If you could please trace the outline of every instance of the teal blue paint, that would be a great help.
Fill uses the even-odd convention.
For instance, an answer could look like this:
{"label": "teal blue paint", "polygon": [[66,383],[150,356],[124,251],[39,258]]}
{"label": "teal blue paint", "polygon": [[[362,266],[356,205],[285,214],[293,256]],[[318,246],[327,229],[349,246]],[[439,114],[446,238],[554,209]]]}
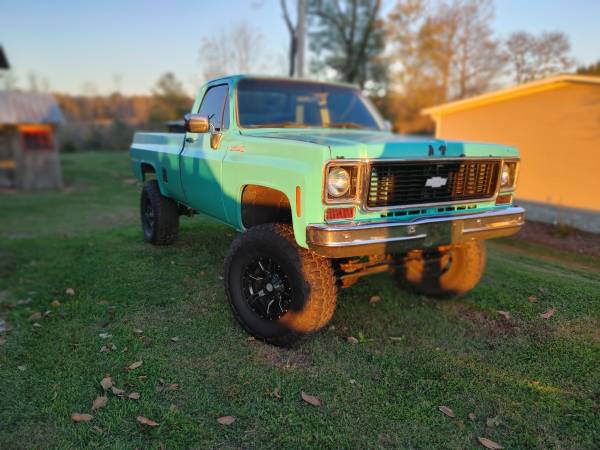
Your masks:
{"label": "teal blue paint", "polygon": [[[210,134],[180,133],[136,133],[131,148],[132,165],[135,176],[142,180],[141,164],[146,163],[155,168],[162,193],[195,210],[208,214],[240,230],[244,229],[241,218],[241,200],[244,187],[248,185],[258,185],[279,190],[287,197],[292,208],[292,216],[295,238],[299,245],[306,247],[306,225],[323,223],[326,205],[323,204],[324,166],[332,159],[378,160],[383,159],[476,158],[487,157],[514,158],[519,156],[516,148],[494,144],[447,141],[424,137],[396,135],[386,131],[347,130],[317,128],[287,129],[239,129],[236,118],[236,85],[243,76],[238,75],[215,80],[200,88],[192,109],[194,113],[198,111],[205,92],[211,85],[229,84],[230,126],[224,133],[218,149],[210,149]],[[397,220],[402,221],[428,216],[456,214],[456,211],[441,211],[439,207],[406,208],[410,210],[421,210],[418,214],[403,216],[387,216],[385,210],[366,212],[357,207],[355,221]],[[472,208],[465,211],[478,212],[509,205],[497,206],[492,201],[471,204]],[[296,186],[301,187],[301,216],[296,215],[295,198]],[[161,176],[163,168],[168,176],[168,183],[163,182]],[[196,143],[190,144],[184,142],[186,137],[197,139]],[[231,152],[230,148],[243,149]],[[442,145],[445,150],[441,156]]]}

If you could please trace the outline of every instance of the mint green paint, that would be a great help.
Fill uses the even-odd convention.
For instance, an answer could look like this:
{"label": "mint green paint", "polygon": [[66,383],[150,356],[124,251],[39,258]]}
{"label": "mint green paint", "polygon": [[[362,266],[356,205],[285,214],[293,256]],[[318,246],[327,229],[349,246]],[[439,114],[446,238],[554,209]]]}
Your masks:
{"label": "mint green paint", "polygon": [[[230,128],[224,132],[219,148],[215,150],[210,148],[210,135],[190,133],[136,133],[131,148],[132,165],[135,176],[142,180],[141,164],[150,164],[155,170],[162,193],[196,210],[207,214],[240,230],[244,228],[241,219],[241,196],[245,186],[253,184],[277,189],[286,195],[292,208],[294,234],[299,245],[307,248],[305,231],[308,224],[324,223],[324,208],[322,197],[324,165],[331,159],[427,159],[430,145],[435,149],[435,157],[440,157],[438,149],[443,143],[446,147],[445,157],[519,157],[516,148],[492,144],[445,141],[424,137],[401,136],[385,131],[346,130],[314,128],[290,129],[243,129],[238,127],[236,117],[236,84],[244,76],[238,75],[215,80],[200,88],[192,109],[197,112],[206,91],[212,85],[229,84]],[[356,220],[407,220],[422,216],[451,214],[432,206],[415,215],[400,217],[381,217],[385,211],[367,212],[356,208]],[[300,186],[302,194],[301,217],[296,215],[295,198],[296,186]],[[474,212],[498,207],[492,202],[472,204]],[[186,138],[198,139],[194,144],[185,143]],[[228,150],[241,146],[245,148],[243,152]],[[168,182],[162,180],[163,168],[167,173]]]}

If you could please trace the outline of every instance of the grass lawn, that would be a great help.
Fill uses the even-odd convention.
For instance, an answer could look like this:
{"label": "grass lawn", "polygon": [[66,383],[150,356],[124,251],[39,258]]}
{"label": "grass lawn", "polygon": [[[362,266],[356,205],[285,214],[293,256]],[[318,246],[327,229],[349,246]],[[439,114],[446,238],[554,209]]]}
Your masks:
{"label": "grass lawn", "polygon": [[[365,279],[339,295],[338,308],[330,327],[295,350],[282,350],[251,340],[234,322],[225,301],[221,276],[224,256],[235,232],[204,217],[183,218],[179,242],[169,248],[154,248],[143,243],[137,217],[138,185],[132,184],[127,153],[90,153],[64,156],[63,165],[68,188],[62,193],[32,194],[0,193],[0,316],[7,330],[0,334],[0,448],[482,448],[476,438],[485,437],[510,448],[597,448],[600,444],[600,260],[552,250],[514,239],[490,243],[487,273],[479,286],[464,298],[439,302],[398,290],[388,274]],[[138,401],[109,394],[107,406],[91,412],[92,401],[103,393],[99,382],[109,374],[118,388],[141,394]],[[317,396],[323,403],[317,408],[301,400],[301,391]],[[72,423],[71,413],[92,413],[91,422]],[[139,415],[159,423],[153,428],[136,422]],[[218,423],[216,418],[231,415],[237,419],[229,426]],[[441,404],[453,409],[456,418],[448,417],[438,409]],[[557,312],[546,320],[540,316],[552,308]],[[347,343],[346,336],[357,336],[359,344]],[[142,366],[129,371],[126,367],[139,360]],[[373,295],[382,297],[378,304],[368,302]]]}

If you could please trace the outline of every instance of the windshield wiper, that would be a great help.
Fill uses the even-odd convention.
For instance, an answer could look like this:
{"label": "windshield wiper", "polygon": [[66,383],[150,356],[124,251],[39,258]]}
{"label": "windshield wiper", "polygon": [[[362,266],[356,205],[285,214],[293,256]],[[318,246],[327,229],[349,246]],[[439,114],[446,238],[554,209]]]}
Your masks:
{"label": "windshield wiper", "polygon": [[339,128],[358,129],[364,129],[369,128],[365,126],[354,122],[337,122],[335,123],[331,123],[327,126],[330,128]]}
{"label": "windshield wiper", "polygon": [[307,125],[295,122],[281,122],[277,123],[273,123],[259,124],[249,126],[249,128],[308,128],[312,126],[308,125]]}

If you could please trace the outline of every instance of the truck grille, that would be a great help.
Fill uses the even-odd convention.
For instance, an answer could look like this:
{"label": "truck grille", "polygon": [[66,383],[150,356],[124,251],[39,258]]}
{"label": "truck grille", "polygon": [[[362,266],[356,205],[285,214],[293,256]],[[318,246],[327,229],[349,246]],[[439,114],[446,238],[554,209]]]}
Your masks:
{"label": "truck grille", "polygon": [[429,162],[376,162],[371,166],[368,189],[367,205],[370,208],[431,204],[473,200],[488,199],[494,196],[500,170],[500,161],[466,160],[467,161]]}

